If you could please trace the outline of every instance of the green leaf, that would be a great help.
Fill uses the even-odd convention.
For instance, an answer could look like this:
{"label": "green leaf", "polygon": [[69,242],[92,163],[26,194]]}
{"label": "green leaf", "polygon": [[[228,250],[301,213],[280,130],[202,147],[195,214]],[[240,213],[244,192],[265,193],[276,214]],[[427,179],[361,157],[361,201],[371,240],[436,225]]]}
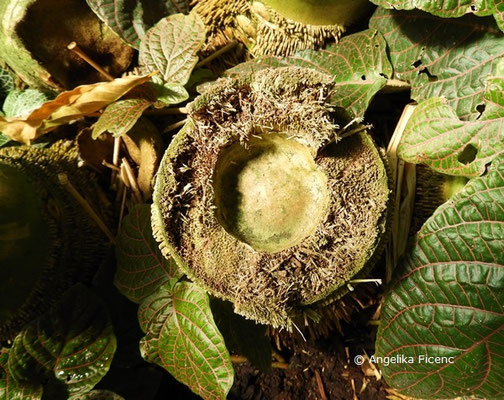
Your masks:
{"label": "green leaf", "polygon": [[95,139],[106,131],[112,133],[114,137],[120,137],[126,134],[135,124],[142,114],[152,103],[150,100],[134,98],[136,99],[132,99],[120,100],[108,105],[94,126],[92,133],[92,138]]}
{"label": "green leaf", "polygon": [[192,71],[198,60],[197,53],[203,45],[206,37],[205,27],[200,17],[194,14],[187,15],[175,14],[161,20],[152,28],[147,32],[140,45],[139,63],[144,66],[150,71],[160,71],[162,77],[165,82],[176,83],[183,85],[187,83]]}
{"label": "green leaf", "polygon": [[104,303],[82,285],[77,285],[66,292],[59,302],[37,320],[29,324],[15,339],[9,357],[9,368],[14,378],[19,382],[42,382],[49,380],[49,385],[57,386],[71,395],[83,394],[93,388],[108,371],[116,348],[116,341],[111,323]]}
{"label": "green leaf", "polygon": [[9,137],[6,136],[1,133],[0,134],[0,148],[12,141]]}
{"label": "green leaf", "polygon": [[42,386],[37,384],[32,384],[28,383],[20,384],[11,377],[8,368],[8,363],[9,351],[6,349],[0,349],[0,400],[40,400],[42,396]]}
{"label": "green leaf", "polygon": [[463,119],[475,119],[480,115],[476,107],[483,101],[485,77],[490,74],[495,74],[499,58],[504,56],[504,36],[490,18],[480,18],[470,15],[455,19],[444,19],[417,11],[406,12],[379,8],[370,21],[370,27],[378,29],[384,36],[390,50],[390,56],[396,78],[409,81],[412,87],[411,97],[419,102],[432,97],[445,96],[448,105],[454,108],[458,116]]}
{"label": "green leaf", "polygon": [[353,117],[362,118],[369,104],[377,92],[386,85],[387,79],[391,77],[393,72],[386,53],[386,44],[382,35],[375,30],[368,30],[344,37],[338,44],[332,44],[321,50],[304,50],[286,58],[274,57],[261,57],[251,62],[242,64],[228,71],[228,76],[268,67],[278,67],[291,65],[316,69],[334,77],[335,89],[331,103],[346,110],[351,113]]}
{"label": "green leaf", "polygon": [[125,400],[123,397],[116,394],[110,391],[106,390],[94,390],[88,393],[72,397],[71,400]]}
{"label": "green leaf", "polygon": [[501,31],[504,31],[504,0],[493,0],[494,2],[494,17]]}
{"label": "green leaf", "polygon": [[23,117],[28,115],[33,111],[38,108],[44,103],[51,100],[50,96],[47,94],[35,89],[28,89],[23,91],[15,90],[8,93],[3,105],[3,111],[7,117]]}
{"label": "green leaf", "polygon": [[120,37],[128,44],[137,49],[139,48],[140,40],[145,36],[145,32],[154,25],[162,18],[177,13],[185,13],[189,11],[189,6],[190,0],[86,0],[89,6],[102,21],[106,24]]}
{"label": "green leaf", "polygon": [[215,321],[219,330],[223,336],[228,350],[235,353],[246,357],[249,361],[263,372],[268,372],[271,370],[272,350],[270,339],[266,332],[266,326],[247,319],[233,312],[233,304],[219,299],[211,298],[211,306]]}
{"label": "green leaf", "polygon": [[444,18],[450,18],[460,17],[467,13],[474,13],[478,15],[489,15],[493,12],[494,0],[448,0],[444,1],[420,0],[371,0],[373,3],[385,8],[403,10],[411,10],[416,8]]}
{"label": "green leaf", "polygon": [[[417,398],[437,398],[441,399],[472,395],[478,398],[501,399],[504,394],[504,282],[504,155],[495,159],[486,175],[470,181],[465,188],[437,210],[421,229],[414,245],[398,268],[394,286],[385,299],[377,338],[376,355],[412,357],[412,363],[383,363],[383,372],[388,384],[403,394]],[[427,362],[421,362],[420,355],[453,357],[452,362]]]}
{"label": "green leaf", "polygon": [[473,13],[479,16],[484,16],[493,15],[498,22],[502,21],[502,11],[504,4],[503,0],[449,0],[445,1],[419,0],[371,0],[373,3],[385,8],[403,10],[411,10],[416,8],[444,18],[451,18],[460,17],[468,13]]}
{"label": "green leaf", "polygon": [[173,259],[166,260],[159,249],[158,243],[154,240],[150,221],[151,217],[150,205],[142,204],[130,208],[129,214],[124,218],[118,235],[116,248],[117,268],[114,283],[121,293],[133,302],[140,303],[154,292],[161,286],[171,282],[171,287],[183,276]]}
{"label": "green leaf", "polygon": [[210,309],[208,297],[204,290],[190,282],[178,282],[172,290],[169,286],[163,286],[155,293],[144,300],[139,309],[139,320],[142,328],[147,334],[141,342],[141,353],[147,361],[155,363],[163,367],[178,380],[186,385],[205,400],[224,399],[232,385],[234,373],[230,358],[223,339],[216,326]]}
{"label": "green leaf", "polygon": [[15,83],[13,75],[9,72],[9,70],[0,66],[0,98],[2,98],[15,89]]}
{"label": "green leaf", "polygon": [[157,92],[157,101],[162,103],[162,107],[169,105],[181,103],[185,101],[189,98],[189,94],[183,85],[179,84],[180,83],[165,82],[159,77],[155,76],[152,80],[155,88]]}
{"label": "green leaf", "polygon": [[401,142],[398,148],[398,155],[406,161],[413,163],[423,163],[435,170],[442,173],[470,177],[478,176],[484,173],[486,166],[498,155],[504,152],[504,58],[499,65],[497,77],[491,77],[487,79],[484,99],[485,109],[480,119],[473,121],[461,121],[457,116],[455,110],[449,106],[444,98],[432,98],[419,104],[412,115],[407,125]]}

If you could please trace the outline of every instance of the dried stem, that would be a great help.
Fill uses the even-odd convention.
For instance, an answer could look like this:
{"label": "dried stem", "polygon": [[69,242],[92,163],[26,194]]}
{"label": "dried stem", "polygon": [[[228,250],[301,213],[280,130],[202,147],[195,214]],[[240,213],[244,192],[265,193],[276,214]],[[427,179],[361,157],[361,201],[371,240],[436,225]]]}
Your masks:
{"label": "dried stem", "polygon": [[321,397],[321,400],[328,400],[323,384],[322,379],[318,371],[319,370],[315,370],[315,376],[317,384],[318,389]]}
{"label": "dried stem", "polygon": [[206,65],[216,58],[227,52],[231,50],[238,45],[238,41],[232,41],[232,42],[216,51],[198,63],[195,68],[199,68]]}
{"label": "dried stem", "polygon": [[232,362],[233,363],[237,364],[244,363],[248,362],[248,359],[246,357],[239,355],[231,355],[230,358]]}
{"label": "dried stem", "polygon": [[103,160],[102,163],[102,165],[117,172],[120,172],[120,168],[117,166],[109,163],[105,160]]}
{"label": "dried stem", "polygon": [[413,104],[407,104],[393,134],[387,149],[386,153],[391,174],[395,197],[394,202],[395,206],[393,212],[391,224],[391,236],[386,248],[386,282],[390,282],[392,275],[392,271],[397,264],[400,257],[404,252],[407,244],[408,234],[411,222],[414,203],[416,180],[416,173],[415,166],[405,162],[398,157],[397,152],[398,147],[407,124],[416,106]]}
{"label": "dried stem", "polygon": [[109,239],[113,244],[115,241],[115,237],[109,229],[87,201],[77,190],[71,183],[68,178],[67,174],[63,173],[58,174],[58,179],[61,185],[65,187],[65,188],[76,201],[82,206],[85,211]]}
{"label": "dried stem", "polygon": [[372,128],[372,125],[364,125],[360,127],[359,127],[342,134],[340,137],[342,139],[349,137],[355,134],[359,133],[368,129]]}
{"label": "dried stem", "polygon": [[187,107],[170,107],[172,108],[151,109],[146,110],[144,113],[146,115],[165,115],[184,114],[188,114],[189,111]]}
{"label": "dried stem", "polygon": [[353,284],[364,283],[376,283],[377,285],[381,285],[382,283],[382,279],[376,279],[372,278],[374,279],[354,279],[349,281],[349,283]]}
{"label": "dried stem", "polygon": [[358,398],[356,394],[355,380],[353,377],[350,382],[351,382],[351,386],[353,391],[353,396],[352,400],[358,400]]}
{"label": "dried stem", "polygon": [[[231,355],[230,358],[233,364],[242,364],[250,361],[245,357],[240,355]],[[272,368],[283,369],[288,369],[289,367],[288,363],[284,362],[272,362],[271,365]]]}
{"label": "dried stem", "polygon": [[121,138],[119,137],[115,137],[114,139],[113,158],[113,165],[117,167],[119,166],[119,157]]}
{"label": "dried stem", "polygon": [[132,191],[137,203],[141,203],[143,202],[143,198],[137,182],[137,180],[132,168],[128,161],[124,156],[122,159],[122,163],[121,167],[124,166],[124,169],[127,177],[131,186]]}
{"label": "dried stem", "polygon": [[167,133],[175,130],[181,127],[187,122],[187,118],[182,120],[168,126],[163,130],[163,133]]}
{"label": "dried stem", "polygon": [[286,361],[282,355],[277,351],[274,349],[272,349],[272,352],[273,358],[280,362],[285,363]]}
{"label": "dried stem", "polygon": [[78,45],[75,41],[73,41],[67,45],[67,49],[72,51],[73,52],[85,61],[96,70],[104,76],[110,81],[114,80],[114,77],[111,75],[106,71],[97,63],[86,54]]}
{"label": "dried stem", "polygon": [[[115,137],[114,140],[114,145],[113,149],[112,162],[115,167],[119,168],[119,160],[120,150],[121,138],[119,137]],[[119,171],[112,170],[111,177],[111,187],[118,189],[118,186],[116,185],[118,178],[118,172],[120,172],[120,168]]]}
{"label": "dried stem", "polygon": [[121,226],[123,217],[124,217],[125,208],[127,196],[127,188],[125,184],[123,187],[121,199],[120,213],[119,216],[118,226],[117,230],[120,231]]}

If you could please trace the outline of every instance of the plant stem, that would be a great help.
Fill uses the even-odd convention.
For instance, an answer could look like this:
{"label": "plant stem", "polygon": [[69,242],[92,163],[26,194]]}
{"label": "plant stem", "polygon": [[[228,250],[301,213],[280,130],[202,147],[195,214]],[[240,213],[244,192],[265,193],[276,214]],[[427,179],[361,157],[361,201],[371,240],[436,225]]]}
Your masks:
{"label": "plant stem", "polygon": [[187,118],[182,120],[168,126],[163,130],[163,133],[167,133],[173,131],[182,126],[187,122]]}
{"label": "plant stem", "polygon": [[[245,363],[250,361],[245,357],[240,355],[230,355],[230,358],[233,364],[240,364]],[[289,367],[288,363],[284,362],[272,362],[271,365],[272,368],[283,369],[288,369]]]}
{"label": "plant stem", "polygon": [[382,279],[356,279],[348,281],[352,284],[363,283],[375,283],[379,285],[383,284],[382,283]]}
{"label": "plant stem", "polygon": [[122,164],[126,173],[129,182],[134,195],[138,203],[142,203],[143,201],[143,197],[138,185],[137,180],[134,173],[132,168],[128,161],[124,156],[122,159]]}
{"label": "plant stem", "polygon": [[102,163],[102,165],[117,172],[120,172],[120,168],[115,165],[109,163],[105,160],[103,160]]}
{"label": "plant stem", "polygon": [[328,400],[323,384],[322,379],[318,370],[315,370],[315,376],[317,385],[321,398],[321,400]]}
{"label": "plant stem", "polygon": [[145,115],[163,115],[184,114],[188,114],[189,111],[187,107],[170,107],[172,108],[153,109],[149,109],[144,112]]}
{"label": "plant stem", "polygon": [[231,50],[238,45],[238,42],[235,40],[230,43],[216,51],[198,63],[195,68],[199,68],[206,65],[216,58],[225,53]]}
{"label": "plant stem", "polygon": [[63,173],[58,174],[58,179],[61,185],[65,187],[65,188],[76,201],[82,206],[85,211],[103,232],[109,239],[113,244],[115,241],[115,237],[103,221],[96,213],[87,201],[77,190],[70,182],[68,178],[67,174]]}
{"label": "plant stem", "polygon": [[96,70],[104,76],[110,81],[114,81],[114,77],[111,75],[106,71],[97,63],[86,54],[78,45],[75,41],[73,41],[67,45],[67,49],[72,51],[73,52],[85,61]]}

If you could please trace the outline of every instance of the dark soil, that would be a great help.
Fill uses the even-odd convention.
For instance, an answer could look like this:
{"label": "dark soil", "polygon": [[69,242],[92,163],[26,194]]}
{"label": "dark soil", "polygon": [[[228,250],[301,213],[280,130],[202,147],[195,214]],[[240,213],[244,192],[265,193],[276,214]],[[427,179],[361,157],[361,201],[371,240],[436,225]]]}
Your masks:
{"label": "dark soil", "polygon": [[[305,343],[296,332],[289,336],[283,335],[280,340],[286,343],[281,353],[289,364],[288,369],[274,368],[270,373],[262,373],[249,363],[235,365],[235,382],[228,397],[231,400],[297,400],[355,400],[379,400],[386,399],[387,394],[383,380],[377,380],[375,376],[370,376],[372,371],[369,367],[362,367],[355,364],[353,360],[356,355],[364,355],[364,349],[368,355],[374,354],[374,340],[377,329],[366,324],[370,313],[364,312],[362,316],[350,324],[343,324],[343,335],[335,331],[326,339],[312,340],[308,339]],[[317,373],[321,382],[317,382]],[[363,389],[363,382],[367,383]]]}

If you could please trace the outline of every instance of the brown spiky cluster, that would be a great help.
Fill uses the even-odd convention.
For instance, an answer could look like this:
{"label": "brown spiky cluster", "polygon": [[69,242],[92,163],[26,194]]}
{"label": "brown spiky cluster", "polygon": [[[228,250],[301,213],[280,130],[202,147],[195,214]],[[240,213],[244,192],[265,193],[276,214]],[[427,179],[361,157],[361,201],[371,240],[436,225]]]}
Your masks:
{"label": "brown spiky cluster", "polygon": [[237,17],[241,15],[244,16],[248,14],[250,6],[248,0],[235,0],[231,1],[213,0],[198,0],[193,9],[203,19],[208,31],[207,47],[202,52],[214,50],[227,44],[233,39],[237,39],[243,42],[247,43],[249,35],[240,28],[240,24],[237,21]]}
{"label": "brown spiky cluster", "polygon": [[[40,204],[40,208],[36,210],[47,229],[48,237],[13,238],[9,248],[15,252],[0,253],[3,278],[16,270],[26,270],[30,277],[36,277],[30,287],[8,285],[2,294],[11,296],[8,310],[0,309],[0,340],[10,339],[28,322],[49,308],[69,286],[78,281],[89,281],[103,259],[108,247],[106,238],[78,203],[58,181],[57,173],[66,173],[69,179],[94,207],[96,212],[106,221],[110,218],[109,206],[96,182],[90,174],[77,168],[77,156],[75,148],[67,143],[60,142],[47,149],[23,146],[0,149],[0,174],[3,165],[16,171],[24,185],[28,185],[36,194],[36,202]],[[3,196],[0,196],[0,211],[4,210],[2,203]],[[26,201],[20,200],[18,206],[22,208]],[[19,304],[16,310],[11,309],[14,304]],[[14,174],[13,185],[17,179]]]}
{"label": "brown spiky cluster", "polygon": [[[233,301],[236,312],[257,321],[279,327],[290,326],[291,316],[299,306],[321,300],[339,288],[360,270],[375,251],[383,233],[388,198],[387,175],[378,151],[366,133],[358,134],[328,146],[319,154],[320,150],[334,137],[336,124],[332,119],[327,101],[331,95],[333,83],[330,77],[318,72],[295,67],[266,69],[244,77],[223,79],[193,103],[189,122],[170,145],[158,174],[153,205],[153,229],[165,256],[173,256],[190,277],[214,295]],[[229,234],[216,217],[213,184],[220,154],[232,145],[238,143],[246,149],[252,139],[273,133],[301,144],[310,150],[318,171],[326,176],[329,202],[324,209],[322,221],[313,233],[296,245],[278,252],[260,252]]]}
{"label": "brown spiky cluster", "polygon": [[256,43],[252,50],[253,54],[260,55],[286,56],[294,53],[299,50],[320,48],[327,40],[333,39],[337,41],[345,30],[343,26],[337,25],[309,25],[300,23],[280,15],[272,9],[264,6],[260,7],[256,5],[251,7],[251,11],[256,27]]}
{"label": "brown spiky cluster", "polygon": [[209,32],[207,45],[203,52],[214,50],[223,46],[234,40],[244,43],[254,56],[269,55],[287,56],[299,50],[321,47],[326,41],[331,39],[338,40],[341,36],[345,29],[340,25],[307,25],[282,16],[266,5],[248,0],[199,0],[193,10],[202,17]]}
{"label": "brown spiky cluster", "polygon": [[416,167],[416,185],[414,209],[410,230],[410,236],[415,235],[420,229],[427,219],[433,214],[435,210],[450,198],[454,194],[463,188],[468,179],[464,177],[450,176],[436,172],[424,165],[418,164]]}

